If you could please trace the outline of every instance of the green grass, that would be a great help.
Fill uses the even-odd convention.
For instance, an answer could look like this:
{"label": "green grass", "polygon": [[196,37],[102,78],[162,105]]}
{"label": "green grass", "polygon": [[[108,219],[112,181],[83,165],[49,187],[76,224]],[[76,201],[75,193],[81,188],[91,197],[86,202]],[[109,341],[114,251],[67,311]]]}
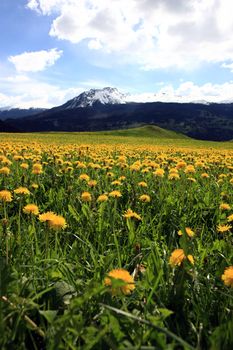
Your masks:
{"label": "green grass", "polygon": [[177,133],[173,131],[160,128],[160,127],[153,125],[145,125],[145,126],[126,129],[109,131],[96,132],[96,134],[100,135],[113,136],[118,136],[133,137],[142,138],[163,139],[188,139],[188,137],[180,133]]}
{"label": "green grass", "polygon": [[173,147],[186,147],[207,148],[232,149],[233,145],[232,142],[220,142],[196,140],[179,133],[163,129],[153,125],[146,125],[142,127],[118,130],[95,132],[51,132],[29,133],[19,133],[15,134],[9,133],[0,133],[0,139],[2,142],[10,140],[14,140],[16,142],[23,142],[30,140],[33,142],[43,143],[70,144],[117,144],[130,144],[147,145],[148,141],[152,145],[157,145]]}

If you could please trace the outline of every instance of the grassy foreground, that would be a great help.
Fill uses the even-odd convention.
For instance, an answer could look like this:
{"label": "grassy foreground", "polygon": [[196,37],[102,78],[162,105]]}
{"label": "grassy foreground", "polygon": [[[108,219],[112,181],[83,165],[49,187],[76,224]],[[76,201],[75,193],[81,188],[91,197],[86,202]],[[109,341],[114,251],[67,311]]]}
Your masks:
{"label": "grassy foreground", "polygon": [[233,197],[233,144],[201,142],[166,133],[161,129],[146,127],[129,132],[85,133],[0,134],[0,349],[146,349],[232,349],[233,345],[233,292],[233,251],[232,247]]}

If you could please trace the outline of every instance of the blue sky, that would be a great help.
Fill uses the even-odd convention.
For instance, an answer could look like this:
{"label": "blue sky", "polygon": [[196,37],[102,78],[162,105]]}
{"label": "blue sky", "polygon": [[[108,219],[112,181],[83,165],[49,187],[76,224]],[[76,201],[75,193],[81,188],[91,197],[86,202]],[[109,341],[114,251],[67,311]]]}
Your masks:
{"label": "blue sky", "polygon": [[233,20],[232,16],[233,4],[232,0],[80,0],[0,0],[0,108],[8,106],[27,107],[50,107],[61,104],[67,100],[90,88],[101,88],[107,86],[117,87],[121,92],[129,92],[134,101],[193,101],[197,100],[218,101],[233,101]]}

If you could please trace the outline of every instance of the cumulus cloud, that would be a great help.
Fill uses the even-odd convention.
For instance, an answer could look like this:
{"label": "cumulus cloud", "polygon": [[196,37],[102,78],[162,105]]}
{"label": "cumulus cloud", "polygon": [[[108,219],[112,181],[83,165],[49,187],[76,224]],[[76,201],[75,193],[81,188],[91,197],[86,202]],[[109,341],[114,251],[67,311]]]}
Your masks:
{"label": "cumulus cloud", "polygon": [[232,39],[233,19],[231,15],[233,8],[232,1],[224,0],[127,0],[71,0],[28,0],[27,6],[32,10],[39,11],[43,15],[52,15],[50,35],[63,40],[67,40],[73,43],[79,43],[85,40],[90,50],[99,50],[109,53],[116,53],[129,63],[135,63],[146,69],[167,68],[174,67],[190,69],[203,62],[222,63],[233,59],[233,43]]}
{"label": "cumulus cloud", "polygon": [[39,13],[40,13],[38,1],[37,3],[37,0],[30,0],[27,5],[27,8],[31,10],[33,10]]}
{"label": "cumulus cloud", "polygon": [[13,56],[11,56],[7,59],[12,63],[13,63],[15,67],[18,72],[35,72],[42,71],[47,68],[53,65],[56,61],[56,60],[60,58],[62,54],[62,51],[55,48],[48,50],[44,50],[32,52],[25,52],[21,54]]}
{"label": "cumulus cloud", "polygon": [[8,76],[0,78],[0,108],[7,106],[23,108],[37,107],[44,108],[51,108],[57,105],[59,105],[70,99],[76,95],[80,94],[84,89],[83,87],[76,86],[66,89],[67,88],[62,88],[57,85],[46,83],[36,79],[20,75],[13,76]]}
{"label": "cumulus cloud", "polygon": [[[49,15],[53,12],[59,11],[64,4],[69,3],[70,3],[70,0],[28,0],[26,7],[31,10],[33,10],[41,14],[45,15]],[[74,3],[75,0],[73,0]]]}
{"label": "cumulus cloud", "polygon": [[192,81],[187,81],[181,83],[176,89],[170,84],[162,86],[156,93],[150,93],[136,94],[128,96],[128,101],[143,102],[153,102],[157,101],[164,102],[177,102],[182,103],[195,102],[199,102],[203,103],[208,102],[213,102],[217,103],[226,102],[233,102],[233,82],[229,82],[221,84],[216,84],[208,83],[201,85],[194,84]]}

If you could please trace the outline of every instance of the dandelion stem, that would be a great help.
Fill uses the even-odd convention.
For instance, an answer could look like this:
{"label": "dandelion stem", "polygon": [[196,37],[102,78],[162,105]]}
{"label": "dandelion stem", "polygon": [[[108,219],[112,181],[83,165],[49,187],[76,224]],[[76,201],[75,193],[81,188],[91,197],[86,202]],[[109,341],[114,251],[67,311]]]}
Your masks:
{"label": "dandelion stem", "polygon": [[[37,326],[37,324],[30,318],[26,315],[23,315],[23,317],[26,322],[32,329],[33,330],[39,335],[43,338],[45,338],[45,334],[43,330]],[[6,296],[1,296],[1,300],[6,303],[10,305],[13,309],[17,309],[17,306],[10,301]]]}

